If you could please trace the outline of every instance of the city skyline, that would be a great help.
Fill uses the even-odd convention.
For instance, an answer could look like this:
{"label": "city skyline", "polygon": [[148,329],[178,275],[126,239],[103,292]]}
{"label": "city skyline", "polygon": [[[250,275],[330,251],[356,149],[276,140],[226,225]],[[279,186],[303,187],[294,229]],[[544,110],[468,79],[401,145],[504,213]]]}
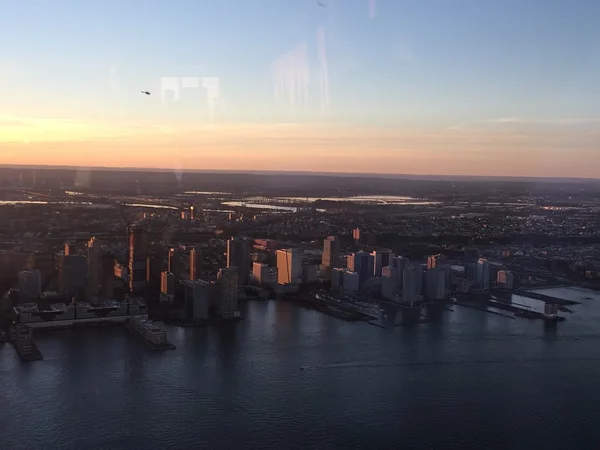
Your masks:
{"label": "city skyline", "polygon": [[[0,142],[4,164],[155,168],[179,170],[246,170],[439,175],[575,177],[596,178],[600,168],[597,152],[600,92],[595,82],[600,64],[596,43],[600,34],[595,24],[600,5],[582,0],[569,4],[557,1],[524,4],[516,1],[458,2],[328,1],[324,7],[313,1],[286,3],[254,0],[239,4],[181,1],[168,5],[137,2],[89,4],[56,0],[51,7],[35,2],[5,2],[0,8],[0,39],[14,44],[0,54]],[[39,32],[31,34],[17,25],[25,20]]]}

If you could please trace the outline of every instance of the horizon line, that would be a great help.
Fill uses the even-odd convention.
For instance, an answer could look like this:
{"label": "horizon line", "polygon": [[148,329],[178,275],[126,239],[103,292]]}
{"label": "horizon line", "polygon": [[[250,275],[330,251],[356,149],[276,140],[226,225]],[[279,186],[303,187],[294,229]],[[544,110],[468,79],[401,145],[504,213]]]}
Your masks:
{"label": "horizon line", "polygon": [[76,170],[131,172],[161,173],[165,172],[196,173],[221,174],[272,175],[295,175],[349,178],[376,178],[389,179],[428,180],[445,181],[489,179],[515,181],[524,181],[528,180],[535,181],[588,181],[600,182],[600,178],[555,176],[531,176],[497,175],[437,174],[408,174],[364,173],[360,172],[306,171],[280,170],[243,170],[221,169],[187,169],[128,167],[94,166],[44,165],[11,164],[0,164],[0,169],[24,169],[47,170]]}

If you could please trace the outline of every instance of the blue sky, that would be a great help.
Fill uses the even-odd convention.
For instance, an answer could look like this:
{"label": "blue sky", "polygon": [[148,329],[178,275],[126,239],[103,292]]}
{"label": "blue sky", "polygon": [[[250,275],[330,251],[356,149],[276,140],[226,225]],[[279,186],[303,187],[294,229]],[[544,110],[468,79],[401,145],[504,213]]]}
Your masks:
{"label": "blue sky", "polygon": [[[569,122],[583,125],[600,117],[600,1],[587,0],[324,0],[325,8],[313,0],[1,0],[0,13],[0,113],[31,117],[43,109],[46,115],[92,117],[107,120],[209,120],[208,110],[193,100],[166,108],[155,103],[160,95],[148,99],[139,97],[142,89],[159,95],[161,76],[218,76],[223,106],[215,120],[226,122],[347,122],[404,127],[459,127],[480,122],[517,123]],[[306,47],[308,73],[307,104],[293,107],[287,102],[275,103],[272,72],[274,62],[302,44]],[[324,29],[330,107],[325,113],[321,104],[318,28]],[[375,3],[375,17],[369,14],[369,2]]]}

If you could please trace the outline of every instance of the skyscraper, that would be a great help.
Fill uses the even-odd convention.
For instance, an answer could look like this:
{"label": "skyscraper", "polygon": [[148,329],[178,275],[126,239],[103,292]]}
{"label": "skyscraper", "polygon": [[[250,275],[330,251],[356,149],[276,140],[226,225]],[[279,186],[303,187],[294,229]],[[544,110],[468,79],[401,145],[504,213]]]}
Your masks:
{"label": "skyscraper", "polygon": [[348,268],[350,271],[358,273],[361,287],[363,283],[373,276],[374,272],[374,259],[372,255],[361,250],[359,252],[352,254],[350,258],[348,258]]}
{"label": "skyscraper", "polygon": [[186,318],[193,321],[206,321],[208,318],[208,314],[212,284],[201,280],[186,280],[183,282],[184,288],[184,301],[186,314]]}
{"label": "skyscraper", "polygon": [[387,249],[379,249],[372,252],[372,256],[374,260],[374,271],[373,276],[381,276],[383,267],[387,267],[391,262],[392,257],[393,259],[393,254],[391,250]]}
{"label": "skyscraper", "polygon": [[175,282],[174,275],[167,271],[161,272],[161,293],[173,295],[175,292]]}
{"label": "skyscraper", "polygon": [[402,256],[392,257],[391,265],[397,272],[398,288],[400,293],[402,291],[403,283],[403,273],[405,269],[409,266],[410,262],[408,258]]}
{"label": "skyscraper", "polygon": [[87,267],[85,255],[66,255],[61,258],[59,269],[59,292],[62,296],[71,297],[85,292],[86,282]]}
{"label": "skyscraper", "polygon": [[338,267],[338,263],[340,251],[340,242],[338,238],[334,236],[328,236],[324,241],[323,253],[322,260],[322,266],[330,268]]}
{"label": "skyscraper", "polygon": [[476,271],[476,280],[478,288],[484,290],[489,290],[490,286],[490,266],[488,261],[484,258],[480,258],[477,262]]}
{"label": "skyscraper", "polygon": [[425,296],[427,300],[435,301],[444,299],[448,288],[446,284],[447,278],[447,272],[442,268],[431,268],[425,272]]}
{"label": "skyscraper", "polygon": [[101,288],[102,278],[101,255],[100,245],[94,236],[88,241],[87,250],[87,295],[90,297],[99,295]]}
{"label": "skyscraper", "polygon": [[300,249],[296,248],[289,248],[291,249],[277,250],[276,254],[277,260],[278,283],[283,285],[288,284],[298,285],[301,284],[303,271],[302,264],[302,258]]}
{"label": "skyscraper", "polygon": [[394,301],[399,291],[400,283],[398,282],[399,276],[398,270],[392,266],[388,266],[382,268],[381,283],[381,293],[384,298],[390,300]]}
{"label": "skyscraper", "polygon": [[21,301],[37,301],[42,291],[42,273],[38,270],[30,270],[28,271],[21,271],[18,276],[19,297]]}
{"label": "skyscraper", "polygon": [[165,268],[165,263],[164,258],[157,255],[152,254],[147,257],[146,276],[146,282],[149,293],[157,294],[160,290],[161,282],[161,274]]}
{"label": "skyscraper", "polygon": [[218,301],[216,310],[218,315],[222,318],[236,318],[240,317],[240,313],[238,305],[238,270],[236,266],[225,269],[220,269],[217,276],[218,296]]}
{"label": "skyscraper", "polygon": [[231,238],[227,243],[227,268],[237,267],[238,271],[238,283],[243,286],[243,285],[247,285],[251,261],[250,256],[250,244],[246,239],[237,237],[235,238]]}
{"label": "skyscraper", "polygon": [[402,300],[403,302],[411,305],[418,301],[422,300],[422,288],[423,270],[421,266],[416,264],[408,266],[403,272],[403,283],[402,294],[403,292]]}
{"label": "skyscraper", "polygon": [[200,276],[202,271],[203,263],[202,256],[201,252],[195,248],[190,249],[189,262],[189,280],[197,280]]}
{"label": "skyscraper", "polygon": [[168,272],[172,273],[174,277],[175,283],[176,286],[181,278],[181,251],[178,247],[169,249],[168,260],[168,266],[167,268]]}
{"label": "skyscraper", "polygon": [[130,290],[133,295],[143,295],[145,291],[146,283],[147,246],[147,234],[145,230],[140,228],[134,228],[130,230],[129,237],[129,253],[128,257],[129,275],[129,284]]}

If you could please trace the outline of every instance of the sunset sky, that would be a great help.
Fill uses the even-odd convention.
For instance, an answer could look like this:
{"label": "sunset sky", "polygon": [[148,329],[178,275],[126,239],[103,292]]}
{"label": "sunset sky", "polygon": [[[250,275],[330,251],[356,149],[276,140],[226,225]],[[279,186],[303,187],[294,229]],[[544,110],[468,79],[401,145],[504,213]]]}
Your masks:
{"label": "sunset sky", "polygon": [[0,164],[144,167],[187,169],[277,170],[333,172],[600,177],[600,0],[319,0],[268,0],[0,0]]}

